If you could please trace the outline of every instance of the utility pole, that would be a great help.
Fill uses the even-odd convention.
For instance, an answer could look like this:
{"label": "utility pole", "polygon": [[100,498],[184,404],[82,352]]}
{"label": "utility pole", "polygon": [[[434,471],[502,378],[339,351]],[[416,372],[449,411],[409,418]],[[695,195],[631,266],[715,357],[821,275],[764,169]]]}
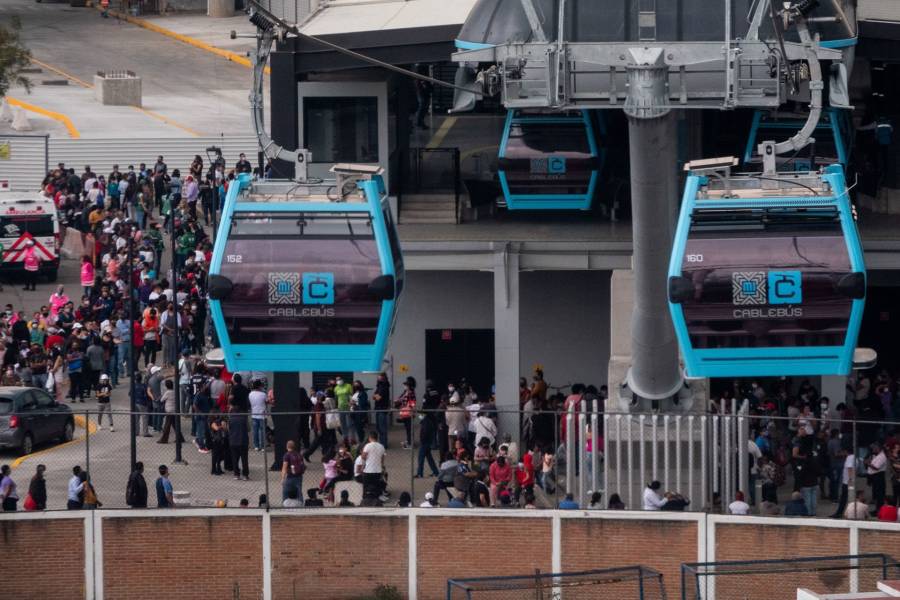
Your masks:
{"label": "utility pole", "polygon": [[128,278],[127,283],[127,294],[128,300],[126,310],[129,327],[128,342],[129,346],[128,359],[129,381],[130,416],[130,453],[131,471],[135,471],[137,460],[137,447],[136,443],[137,431],[137,425],[135,388],[136,363],[134,353],[134,322],[135,318],[134,287],[134,229],[136,224],[129,221],[126,225],[127,236],[127,265],[126,274]]}
{"label": "utility pole", "polygon": [[176,226],[175,222],[176,208],[174,201],[170,197],[170,223],[171,229],[172,279],[171,285],[173,293],[174,315],[174,339],[175,355],[173,384],[176,410],[175,427],[176,438],[175,443],[176,454],[174,464],[186,464],[182,456],[182,443],[183,439],[181,423],[182,409],[180,389],[179,348],[179,337],[180,311],[177,288],[178,278],[178,270],[176,246]]}

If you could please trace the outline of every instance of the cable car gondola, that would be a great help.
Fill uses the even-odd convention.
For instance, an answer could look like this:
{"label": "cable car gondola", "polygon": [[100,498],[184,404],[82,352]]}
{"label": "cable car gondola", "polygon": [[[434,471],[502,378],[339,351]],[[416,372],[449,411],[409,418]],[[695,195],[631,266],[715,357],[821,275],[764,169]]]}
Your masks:
{"label": "cable car gondola", "polygon": [[[832,107],[823,109],[820,119],[813,132],[814,142],[789,157],[780,157],[776,158],[778,171],[810,171],[833,164],[841,164],[846,170],[848,166],[852,128],[849,111]],[[801,130],[806,121],[806,115],[785,115],[761,110],[757,110],[754,114],[743,157],[742,163],[745,168],[756,170],[762,167],[762,159],[756,152],[759,144],[765,140],[789,136]]]}
{"label": "cable car gondola", "polygon": [[298,371],[379,371],[394,319],[396,303],[403,286],[403,260],[379,168],[336,164],[337,180],[308,183],[285,181],[251,181],[248,175],[240,175],[229,189],[210,266],[209,291],[212,316],[229,370]]}
{"label": "cable car gondola", "polygon": [[832,165],[819,172],[729,175],[735,159],[714,164],[715,159],[687,164],[689,170],[668,275],[669,307],[689,377],[718,377],[849,374],[863,314],[866,277],[862,251],[841,166]]}
{"label": "cable car gondola", "polygon": [[[507,115],[502,139],[499,149],[498,174],[507,207],[511,210],[531,210],[590,209],[597,186],[603,159],[603,151],[599,145],[589,111],[583,110],[570,113],[544,114],[510,110]],[[600,132],[602,136],[602,120],[598,120]]]}

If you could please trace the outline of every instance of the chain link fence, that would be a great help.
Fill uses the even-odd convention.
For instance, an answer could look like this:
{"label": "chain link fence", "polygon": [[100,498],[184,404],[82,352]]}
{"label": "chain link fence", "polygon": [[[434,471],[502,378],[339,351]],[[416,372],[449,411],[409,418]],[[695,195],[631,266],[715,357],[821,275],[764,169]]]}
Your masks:
{"label": "chain link fence", "polygon": [[[449,431],[446,411],[350,411],[276,412],[270,415],[234,414],[174,414],[100,410],[96,404],[60,403],[49,407],[4,405],[0,398],[0,446],[14,446],[17,450],[0,450],[0,464],[9,464],[23,501],[39,464],[46,466],[47,509],[65,509],[69,503],[68,485],[75,465],[89,474],[102,508],[126,508],[126,486],[135,461],[143,462],[150,506],[156,506],[155,486],[160,465],[167,466],[178,506],[268,506],[280,509],[293,486],[299,497],[287,504],[314,506],[446,505],[553,508],[561,506],[597,509],[642,509],[642,493],[650,481],[660,481],[659,493],[668,500],[663,509],[723,513],[740,490],[752,505],[754,497],[773,497],[785,507],[798,485],[793,475],[795,460],[790,456],[791,422],[773,417],[754,417],[743,413],[719,415],[674,415],[544,411],[515,414],[526,424],[520,436],[498,431],[496,422],[509,422],[494,408],[468,410],[464,431]],[[897,424],[844,421],[837,425],[842,449],[857,456],[857,473],[864,473],[865,439],[894,431]],[[823,467],[820,474],[819,517],[838,511],[836,489],[852,501],[856,479],[843,490],[833,480],[841,471]],[[777,481],[768,483],[746,441],[765,430],[773,447],[766,453],[777,466]],[[283,454],[289,439],[305,457],[302,477],[282,485]],[[383,465],[368,465],[360,456],[371,431],[377,431],[386,448]],[[875,497],[900,476],[889,469],[865,480]],[[227,421],[242,422],[240,439],[232,440]],[[774,516],[777,512],[763,512],[759,501],[753,511]],[[876,489],[877,477],[885,484]]]}

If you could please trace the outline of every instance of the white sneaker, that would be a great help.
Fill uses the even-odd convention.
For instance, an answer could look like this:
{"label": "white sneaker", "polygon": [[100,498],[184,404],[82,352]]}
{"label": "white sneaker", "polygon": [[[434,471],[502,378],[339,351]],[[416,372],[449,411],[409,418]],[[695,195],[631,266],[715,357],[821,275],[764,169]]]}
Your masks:
{"label": "white sneaker", "polygon": [[101,431],[103,430],[103,426],[102,425],[98,425],[97,429],[99,430],[97,431]]}
{"label": "white sneaker", "polygon": [[116,430],[112,427],[110,427],[109,430],[110,432],[114,432]]}

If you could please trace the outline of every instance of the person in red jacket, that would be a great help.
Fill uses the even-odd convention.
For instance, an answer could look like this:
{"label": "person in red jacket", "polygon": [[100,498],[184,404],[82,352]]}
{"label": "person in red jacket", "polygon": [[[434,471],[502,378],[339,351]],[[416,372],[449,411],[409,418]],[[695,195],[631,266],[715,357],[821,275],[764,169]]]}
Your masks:
{"label": "person in red jacket", "polygon": [[898,522],[898,510],[895,499],[891,497],[888,497],[883,505],[878,509],[877,517],[879,521],[892,522]]}
{"label": "person in red jacket", "polygon": [[524,490],[526,496],[533,495],[534,481],[534,477],[533,454],[530,452],[526,452],[521,462],[519,462],[514,471],[515,485],[515,500],[518,504],[521,495]]}

